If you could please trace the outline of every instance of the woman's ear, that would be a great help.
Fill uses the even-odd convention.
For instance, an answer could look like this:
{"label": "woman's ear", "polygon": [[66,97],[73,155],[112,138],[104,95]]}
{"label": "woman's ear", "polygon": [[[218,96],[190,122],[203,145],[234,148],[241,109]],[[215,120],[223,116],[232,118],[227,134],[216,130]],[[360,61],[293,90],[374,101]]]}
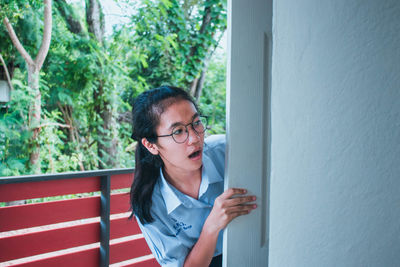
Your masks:
{"label": "woman's ear", "polygon": [[159,154],[157,145],[149,142],[146,138],[142,138],[141,143],[142,141],[143,146],[146,147],[146,148],[150,153],[154,155],[158,155]]}

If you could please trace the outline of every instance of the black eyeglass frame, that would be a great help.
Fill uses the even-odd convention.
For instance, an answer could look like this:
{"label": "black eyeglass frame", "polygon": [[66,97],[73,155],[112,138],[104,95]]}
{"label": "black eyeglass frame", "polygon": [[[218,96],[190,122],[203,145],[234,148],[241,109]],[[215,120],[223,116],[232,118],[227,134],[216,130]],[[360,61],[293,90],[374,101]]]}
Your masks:
{"label": "black eyeglass frame", "polygon": [[[185,143],[189,136],[188,126],[191,125],[196,134],[201,134],[205,132],[208,128],[208,116],[200,115],[198,116],[197,116],[189,123],[185,125],[180,125],[176,126],[172,129],[172,133],[167,135],[161,135],[156,137],[169,137],[171,136],[176,143],[180,144]],[[184,141],[180,142],[176,141],[174,137],[174,129],[179,126],[184,126],[186,130],[187,135]],[[194,122],[197,118],[202,119],[200,118],[204,118],[205,120],[204,130],[202,132],[198,132],[195,128],[193,124]]]}

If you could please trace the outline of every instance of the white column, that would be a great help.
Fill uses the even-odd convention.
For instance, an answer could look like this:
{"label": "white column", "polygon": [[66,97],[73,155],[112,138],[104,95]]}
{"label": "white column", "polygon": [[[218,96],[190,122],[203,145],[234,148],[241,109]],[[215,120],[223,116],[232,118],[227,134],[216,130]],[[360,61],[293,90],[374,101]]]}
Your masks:
{"label": "white column", "polygon": [[229,0],[228,5],[228,57],[227,100],[228,104],[227,117],[227,139],[228,143],[227,152],[226,187],[236,187],[247,188],[249,193],[257,196],[259,208],[248,215],[236,219],[227,227],[224,237],[224,266],[235,267],[267,266],[268,262],[269,222],[268,210],[269,202],[269,195],[268,188],[270,143],[269,136],[270,113],[269,104],[272,37],[272,0]]}

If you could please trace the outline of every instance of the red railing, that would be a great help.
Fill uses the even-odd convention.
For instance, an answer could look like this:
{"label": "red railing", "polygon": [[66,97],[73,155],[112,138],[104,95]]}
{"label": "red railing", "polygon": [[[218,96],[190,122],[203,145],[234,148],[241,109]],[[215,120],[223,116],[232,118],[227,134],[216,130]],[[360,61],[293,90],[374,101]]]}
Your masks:
{"label": "red railing", "polygon": [[[119,169],[49,175],[40,175],[16,177],[6,177],[0,178],[0,202],[7,202],[30,199],[78,194],[77,198],[44,202],[40,203],[0,207],[0,266],[86,266],[113,266],[151,267],[159,266],[152,255],[135,220],[128,220],[129,210],[129,193],[114,192],[110,190],[129,188],[133,178],[133,169]],[[100,192],[100,195],[82,197],[80,193]]]}

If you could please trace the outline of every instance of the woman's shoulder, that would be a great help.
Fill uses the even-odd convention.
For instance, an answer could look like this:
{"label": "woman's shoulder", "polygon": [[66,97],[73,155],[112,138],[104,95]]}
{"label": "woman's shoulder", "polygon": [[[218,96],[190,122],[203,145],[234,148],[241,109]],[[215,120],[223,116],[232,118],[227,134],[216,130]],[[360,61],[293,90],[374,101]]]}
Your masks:
{"label": "woman's shoulder", "polygon": [[225,135],[214,135],[210,136],[205,139],[204,152],[203,152],[205,156],[209,158],[213,161],[217,160],[221,160],[221,162],[224,162],[225,157],[225,153],[226,141]]}
{"label": "woman's shoulder", "polygon": [[206,138],[205,141],[206,146],[205,144],[206,150],[208,147],[208,149],[212,148],[221,147],[225,148],[226,140],[226,136],[223,134],[219,134],[217,135],[212,135]]}

